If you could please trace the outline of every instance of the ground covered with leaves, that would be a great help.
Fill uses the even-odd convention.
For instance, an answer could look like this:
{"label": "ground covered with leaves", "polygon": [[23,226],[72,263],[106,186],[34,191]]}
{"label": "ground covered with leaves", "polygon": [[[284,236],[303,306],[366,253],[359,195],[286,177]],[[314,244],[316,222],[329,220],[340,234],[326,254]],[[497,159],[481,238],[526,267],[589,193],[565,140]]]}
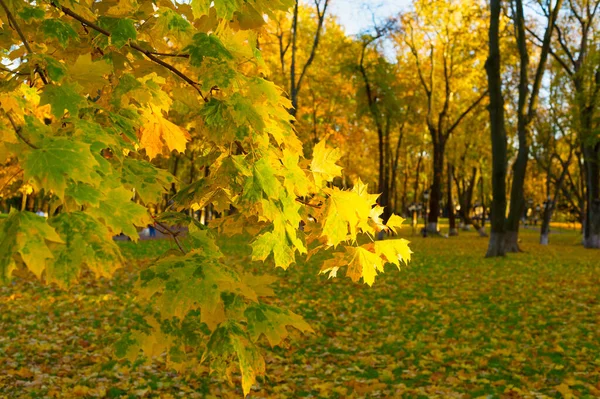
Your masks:
{"label": "ground covered with leaves", "polygon": [[[313,397],[317,398],[378,397],[487,397],[524,398],[600,396],[600,256],[597,251],[583,249],[575,232],[558,232],[551,235],[551,245],[545,248],[537,245],[537,233],[528,229],[522,234],[525,253],[492,260],[482,258],[488,241],[468,232],[452,239],[409,237],[414,254],[413,262],[398,273],[392,269],[378,278],[372,288],[354,283],[345,278],[329,280],[316,274],[322,258],[276,271],[247,262],[248,266],[281,277],[275,287],[281,303],[305,317],[317,333],[306,337],[295,335],[286,347],[266,351],[267,375],[254,387],[250,397]],[[162,397],[242,397],[240,386],[210,379],[205,372],[181,374],[165,369],[163,361],[129,363],[112,359],[112,345],[128,327],[127,321],[136,306],[129,290],[139,268],[172,244],[167,241],[145,241],[137,248],[123,242],[128,256],[138,258],[111,280],[89,281],[66,292],[19,278],[0,290],[0,397],[12,398],[47,397]],[[245,261],[247,254],[230,243],[232,259]]]}

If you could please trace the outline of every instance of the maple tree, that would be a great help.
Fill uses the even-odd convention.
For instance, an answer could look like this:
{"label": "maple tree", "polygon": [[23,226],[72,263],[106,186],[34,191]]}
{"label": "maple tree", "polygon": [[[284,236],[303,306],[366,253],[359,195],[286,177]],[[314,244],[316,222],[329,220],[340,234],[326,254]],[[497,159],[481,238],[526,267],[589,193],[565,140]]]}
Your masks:
{"label": "maple tree", "polygon": [[417,72],[418,82],[424,95],[426,114],[426,125],[431,137],[433,170],[427,230],[437,234],[445,160],[446,146],[453,133],[469,114],[477,112],[489,92],[483,83],[485,76],[482,66],[482,43],[477,41],[485,37],[482,33],[486,27],[484,15],[485,10],[470,1],[449,2],[443,1],[428,2],[415,0],[413,12],[405,14],[402,19],[403,31],[395,38],[409,49],[413,66]]}
{"label": "maple tree", "polygon": [[[260,76],[266,68],[257,44],[257,34],[265,22],[262,15],[272,16],[293,6],[289,0],[244,2],[194,0],[190,3],[117,1],[60,1],[34,2],[1,0],[2,43],[8,63],[1,71],[0,155],[5,163],[18,166],[14,178],[51,197],[48,219],[14,208],[1,225],[0,278],[4,283],[25,267],[42,280],[68,289],[80,278],[84,265],[97,276],[110,276],[125,260],[111,237],[123,233],[136,240],[139,228],[155,223],[176,241],[179,253],[169,252],[141,272],[135,290],[139,298],[152,309],[135,330],[121,337],[116,355],[135,358],[141,351],[150,358],[166,351],[169,364],[179,370],[206,359],[214,370],[230,375],[232,364],[239,364],[244,394],[248,393],[257,375],[264,373],[265,365],[255,341],[264,334],[271,345],[277,345],[287,336],[286,325],[308,333],[312,328],[296,314],[263,301],[270,293],[267,279],[244,273],[225,261],[215,237],[251,232],[252,258],[287,269],[299,255],[334,248],[333,259],[324,263],[320,272],[335,276],[342,266],[350,278],[371,285],[386,263],[408,262],[411,253],[406,240],[389,240],[360,244],[359,235],[374,237],[381,231],[396,232],[403,219],[394,215],[384,225],[375,196],[358,180],[349,191],[329,185],[340,172],[340,152],[321,141],[314,148],[312,160],[305,159],[288,111],[293,105],[276,85]],[[183,152],[191,141],[202,158],[207,172],[184,182],[150,161]],[[221,216],[207,227],[180,210],[201,209],[210,203]],[[147,206],[160,203],[175,185],[177,192],[168,201],[167,211],[151,217]],[[172,226],[187,227],[188,237],[183,243]]]}

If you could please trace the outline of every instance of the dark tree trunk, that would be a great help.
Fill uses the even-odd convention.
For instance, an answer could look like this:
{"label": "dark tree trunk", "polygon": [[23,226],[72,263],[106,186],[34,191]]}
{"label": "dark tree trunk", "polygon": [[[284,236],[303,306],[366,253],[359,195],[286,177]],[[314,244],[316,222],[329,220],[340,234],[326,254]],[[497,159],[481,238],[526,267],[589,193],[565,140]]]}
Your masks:
{"label": "dark tree trunk", "polygon": [[456,225],[455,208],[453,200],[452,189],[452,184],[453,166],[448,162],[447,183],[447,187],[449,220],[449,236],[458,236],[458,230]]}
{"label": "dark tree trunk", "polygon": [[489,33],[489,55],[486,65],[488,80],[490,103],[489,107],[492,149],[492,186],[493,198],[491,208],[491,232],[486,257],[504,256],[506,198],[506,188],[505,184],[507,164],[507,142],[504,117],[504,101],[502,93],[502,84],[500,66],[499,25],[501,10],[501,0],[490,0],[491,11]]}
{"label": "dark tree trunk", "polygon": [[430,196],[428,220],[427,231],[430,233],[438,233],[438,221],[440,210],[440,202],[442,198],[443,171],[444,167],[444,149],[445,143],[439,142],[434,144],[433,161],[433,179],[430,192]]}
{"label": "dark tree trunk", "polygon": [[584,162],[586,169],[586,213],[583,245],[587,248],[600,249],[600,142],[593,145],[588,145],[584,146]]}
{"label": "dark tree trunk", "polygon": [[516,41],[519,52],[520,69],[517,130],[519,145],[517,157],[513,165],[513,177],[511,189],[509,214],[506,221],[505,252],[520,252],[518,241],[519,224],[525,208],[524,185],[529,155],[528,131],[535,114],[541,82],[549,52],[555,22],[563,0],[558,0],[548,16],[548,22],[540,50],[540,56],[533,81],[531,85],[531,94],[529,94],[530,87],[529,78],[529,54],[528,54],[523,0],[515,0],[516,9],[515,30]]}

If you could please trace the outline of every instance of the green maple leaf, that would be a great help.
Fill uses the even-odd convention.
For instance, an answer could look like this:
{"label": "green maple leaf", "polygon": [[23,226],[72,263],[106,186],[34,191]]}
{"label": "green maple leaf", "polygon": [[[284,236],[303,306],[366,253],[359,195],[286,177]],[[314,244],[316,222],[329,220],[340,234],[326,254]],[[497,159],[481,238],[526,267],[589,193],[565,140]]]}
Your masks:
{"label": "green maple leaf", "polygon": [[252,172],[252,177],[248,178],[244,187],[244,198],[245,198],[251,201],[257,201],[265,194],[267,198],[277,198],[281,188],[281,184],[275,175],[273,166],[264,158],[262,158],[253,165]]}
{"label": "green maple leaf", "polygon": [[67,70],[66,66],[53,57],[48,55],[42,54],[37,54],[33,57],[36,63],[39,58],[39,63],[43,66],[51,80],[55,82],[60,82],[67,74]]}
{"label": "green maple leaf", "polygon": [[102,191],[97,188],[89,184],[78,182],[71,182],[67,187],[65,191],[65,196],[71,198],[76,201],[77,204],[81,206],[86,205],[99,206],[100,199],[104,197],[103,196]]}
{"label": "green maple leaf", "polygon": [[51,104],[52,113],[56,118],[60,118],[63,116],[65,109],[68,110],[72,117],[76,117],[80,108],[84,106],[86,102],[85,98],[79,94],[80,86],[75,83],[69,83],[71,82],[60,85],[56,85],[52,84],[45,86],[40,97],[40,105]]}
{"label": "green maple leaf", "polygon": [[99,17],[99,25],[107,30],[111,33],[110,40],[112,44],[118,48],[122,48],[124,45],[128,44],[129,40],[136,40],[137,36],[137,32],[133,21],[129,19],[123,18]]}
{"label": "green maple leaf", "polygon": [[287,326],[291,326],[303,332],[313,332],[312,328],[306,323],[302,317],[288,310],[265,304],[251,304],[245,311],[245,315],[247,322],[248,334],[255,342],[263,333],[268,340],[271,347],[278,345],[288,336]]}
{"label": "green maple leaf", "polygon": [[272,252],[274,256],[275,265],[287,269],[291,263],[295,262],[294,250],[291,248],[285,233],[277,232],[266,232],[256,238],[256,239],[252,244],[252,260],[265,261]]}
{"label": "green maple leaf", "polygon": [[172,184],[176,181],[175,177],[165,170],[156,167],[150,163],[143,161],[130,158],[125,158],[123,162],[122,177],[123,183],[130,187],[134,188],[140,197],[146,204],[151,203],[157,203],[161,201],[164,194],[168,193]]}
{"label": "green maple leaf", "polygon": [[[163,319],[170,319],[174,317],[182,318],[191,310],[200,308],[202,321],[207,324],[209,328],[213,329],[224,320],[224,310],[223,293],[239,294],[253,301],[258,300],[255,292],[249,287],[243,284],[239,276],[218,260],[220,253],[213,251],[202,251],[192,252],[183,257],[169,257],[144,270],[140,275],[138,290],[142,298],[154,298],[154,303],[160,312]],[[195,232],[197,236],[201,233]]]}
{"label": "green maple leaf", "polygon": [[45,15],[45,11],[40,8],[34,7],[29,7],[25,6],[18,14],[21,18],[27,21],[31,19],[43,19]]}
{"label": "green maple leaf", "polygon": [[49,38],[53,38],[57,40],[63,48],[67,48],[66,47],[71,39],[78,41],[79,37],[77,33],[70,24],[68,24],[59,19],[51,18],[53,19],[46,19],[40,24],[40,29],[43,34]]}
{"label": "green maple leaf", "polygon": [[13,208],[8,216],[0,225],[0,281],[4,283],[8,281],[11,277],[12,272],[15,268],[14,255],[18,253],[28,268],[40,279],[46,267],[46,260],[54,257],[48,245],[49,242],[58,243],[63,243],[61,238],[52,227],[48,225],[45,218],[38,216],[33,213],[24,211],[20,213]]}
{"label": "green maple leaf", "polygon": [[117,187],[107,192],[105,198],[101,200],[98,208],[90,208],[86,211],[97,219],[104,221],[104,224],[110,229],[113,234],[118,234],[122,232],[135,241],[139,238],[136,226],[144,227],[152,222],[146,208],[132,201],[133,192],[122,187]]}
{"label": "green maple leaf", "polygon": [[55,246],[54,252],[54,260],[46,265],[46,279],[48,283],[54,282],[65,289],[78,279],[84,263],[99,277],[110,277],[115,270],[122,265],[122,259],[119,248],[113,240],[112,236],[106,227],[91,216],[83,212],[74,212],[70,213],[63,213],[49,220],[50,225],[54,227],[66,245]]}
{"label": "green maple leaf", "polygon": [[[249,393],[252,386],[256,380],[256,376],[264,374],[265,370],[265,364],[258,348],[247,335],[240,325],[234,322],[223,323],[212,335],[207,345],[206,351],[203,357],[210,357],[214,359],[224,360],[228,363],[233,357],[237,357],[242,377],[242,386],[245,397]],[[221,364],[224,362],[219,362],[216,364]]]}
{"label": "green maple leaf", "polygon": [[290,195],[306,196],[309,192],[309,181],[305,172],[299,166],[300,161],[299,154],[294,153],[284,148],[281,161],[284,167],[284,186]]}
{"label": "green maple leaf", "polygon": [[222,60],[221,59],[229,60],[234,58],[229,51],[223,44],[219,38],[213,34],[209,35],[205,33],[198,33],[193,36],[193,40],[192,44],[188,45],[183,51],[190,53],[190,64],[194,66],[200,66],[206,57]]}
{"label": "green maple leaf", "polygon": [[33,181],[34,188],[38,190],[44,189],[53,191],[59,198],[63,198],[65,190],[70,180],[94,185],[99,181],[99,177],[94,170],[98,163],[90,151],[90,146],[84,143],[73,141],[67,138],[49,138],[42,141],[39,148],[25,152],[21,158],[25,179]]}

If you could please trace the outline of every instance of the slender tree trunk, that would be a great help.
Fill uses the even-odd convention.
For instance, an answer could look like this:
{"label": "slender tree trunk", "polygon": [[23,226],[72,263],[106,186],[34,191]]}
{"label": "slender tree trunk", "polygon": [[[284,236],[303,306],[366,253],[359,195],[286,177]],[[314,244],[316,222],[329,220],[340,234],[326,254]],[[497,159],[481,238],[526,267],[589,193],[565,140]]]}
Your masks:
{"label": "slender tree trunk", "polygon": [[529,147],[527,143],[527,135],[523,130],[519,129],[519,148],[517,156],[512,168],[513,172],[513,177],[512,181],[509,214],[506,220],[505,252],[519,252],[521,251],[518,245],[518,234],[520,221],[525,209],[525,200],[523,190],[526,174],[526,170],[529,153]]}
{"label": "slender tree trunk", "polygon": [[447,182],[448,200],[449,222],[449,236],[458,236],[458,230],[456,226],[456,219],[454,209],[454,205],[452,191],[452,184],[453,166],[448,162]]}
{"label": "slender tree trunk", "polygon": [[505,184],[507,164],[507,142],[504,117],[504,101],[502,93],[502,84],[500,68],[499,23],[501,11],[501,0],[490,0],[491,11],[490,16],[489,39],[489,55],[486,65],[488,80],[490,103],[489,107],[492,149],[492,186],[493,198],[491,208],[491,232],[486,257],[504,256],[505,230],[506,194],[506,188]]}
{"label": "slender tree trunk", "polygon": [[438,221],[440,209],[440,203],[442,196],[442,192],[444,161],[444,147],[445,143],[440,142],[434,143],[433,166],[433,179],[430,192],[430,198],[427,231],[430,233],[439,233],[438,225]]}

